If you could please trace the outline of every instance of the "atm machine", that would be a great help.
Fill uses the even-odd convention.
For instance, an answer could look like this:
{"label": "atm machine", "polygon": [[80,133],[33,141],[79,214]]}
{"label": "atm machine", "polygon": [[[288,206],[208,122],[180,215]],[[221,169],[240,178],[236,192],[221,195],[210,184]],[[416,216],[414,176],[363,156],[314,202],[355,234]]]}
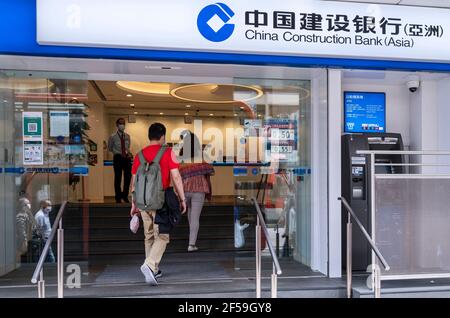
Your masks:
{"label": "atm machine", "polygon": [[[392,133],[365,133],[363,134],[344,134],[341,139],[342,145],[342,196],[346,199],[369,234],[371,234],[370,187],[371,182],[370,177],[370,158],[365,155],[358,155],[357,150],[378,150],[403,151],[403,142],[400,134]],[[359,271],[366,271],[369,264],[371,264],[371,251],[370,246],[359,229],[353,225],[353,239],[352,243],[353,255],[352,261],[354,270]],[[346,237],[347,211],[343,207],[342,222],[342,254],[343,266],[346,267]],[[376,163],[403,163],[403,155],[376,155]],[[403,173],[404,167],[400,166],[376,166],[376,173],[392,174]]]}

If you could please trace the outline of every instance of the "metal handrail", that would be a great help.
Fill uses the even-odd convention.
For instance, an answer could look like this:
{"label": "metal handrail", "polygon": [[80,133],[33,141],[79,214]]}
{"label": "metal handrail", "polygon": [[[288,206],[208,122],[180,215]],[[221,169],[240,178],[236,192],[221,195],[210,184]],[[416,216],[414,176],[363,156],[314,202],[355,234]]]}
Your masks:
{"label": "metal handrail", "polygon": [[368,242],[383,265],[383,266],[386,270],[390,270],[390,267],[385,259],[375,244],[375,243],[371,238],[351,207],[350,206],[348,202],[344,197],[341,197],[337,199],[341,201],[342,201],[343,205],[345,206],[347,210],[352,216],[355,220],[360,229]]}
{"label": "metal handrail", "polygon": [[62,204],[54,221],[51,232],[47,240],[38,262],[33,275],[31,281],[34,284],[38,283],[38,276],[40,277],[39,286],[39,297],[45,297],[44,289],[43,270],[44,263],[48,255],[51,245],[56,234],[58,231],[58,260],[57,264],[58,274],[58,297],[62,298],[63,274],[63,265],[64,261],[63,256],[63,242],[61,242],[63,239],[62,218],[66,207],[68,202],[64,201]]}
{"label": "metal handrail", "polygon": [[[346,209],[348,213],[347,236],[347,294],[349,298],[351,297],[352,281],[352,240],[351,217],[353,217],[356,223],[374,252],[375,254],[382,264],[386,271],[391,270],[389,265],[366,230],[353,210],[346,199],[343,197],[339,197],[338,200],[340,200]],[[380,275],[379,270],[375,265],[373,269],[374,273],[374,288],[376,298],[380,297]]]}
{"label": "metal handrail", "polygon": [[273,247],[271,243],[267,238],[269,238],[269,233],[261,210],[256,198],[252,197],[251,201],[254,205],[257,212],[256,240],[256,282],[257,298],[261,298],[261,247],[261,243],[260,230],[262,230],[266,238],[266,242],[270,252],[272,259],[273,266],[272,281],[272,294],[271,292],[272,298],[277,298],[277,275],[281,275],[282,273],[278,258]]}
{"label": "metal handrail", "polygon": [[435,156],[437,155],[450,156],[450,152],[446,151],[409,151],[405,150],[401,151],[379,150],[358,150],[357,149],[356,154],[365,155],[375,154],[376,155],[390,154],[399,155],[430,155]]}

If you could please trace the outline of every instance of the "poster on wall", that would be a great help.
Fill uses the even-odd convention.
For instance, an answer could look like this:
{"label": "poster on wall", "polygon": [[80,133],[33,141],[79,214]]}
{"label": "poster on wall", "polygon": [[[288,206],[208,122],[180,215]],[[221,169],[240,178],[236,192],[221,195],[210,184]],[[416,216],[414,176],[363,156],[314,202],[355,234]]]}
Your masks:
{"label": "poster on wall", "polygon": [[69,111],[50,111],[50,136],[53,137],[69,137],[70,135],[70,128]]}
{"label": "poster on wall", "polygon": [[23,161],[24,165],[43,165],[43,142],[41,141],[24,141],[23,148]]}
{"label": "poster on wall", "polygon": [[23,134],[24,140],[42,140],[42,112],[23,112]]}
{"label": "poster on wall", "polygon": [[42,112],[23,112],[22,120],[23,128],[23,165],[43,165],[43,154],[44,150],[43,141],[43,117]]}

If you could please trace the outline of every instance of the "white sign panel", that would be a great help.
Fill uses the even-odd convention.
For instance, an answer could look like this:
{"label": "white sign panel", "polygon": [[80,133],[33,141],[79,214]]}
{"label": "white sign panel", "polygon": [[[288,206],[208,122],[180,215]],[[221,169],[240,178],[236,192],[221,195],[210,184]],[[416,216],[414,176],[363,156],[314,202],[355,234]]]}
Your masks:
{"label": "white sign panel", "polygon": [[53,137],[69,137],[70,135],[70,117],[69,111],[50,111],[50,136]]}
{"label": "white sign panel", "polygon": [[223,0],[219,2],[204,0],[189,1],[183,0],[132,0],[122,1],[100,0],[37,0],[37,42],[43,45],[180,50],[287,55],[369,58],[395,60],[450,61],[450,10],[446,9],[385,5],[333,2],[290,0],[277,1],[269,0]]}
{"label": "white sign panel", "polygon": [[24,141],[23,146],[23,164],[26,165],[43,165],[43,142],[41,141]]}
{"label": "white sign panel", "polygon": [[42,112],[22,112],[22,123],[23,131],[22,129],[23,141],[23,161],[24,165],[43,165],[43,116]]}

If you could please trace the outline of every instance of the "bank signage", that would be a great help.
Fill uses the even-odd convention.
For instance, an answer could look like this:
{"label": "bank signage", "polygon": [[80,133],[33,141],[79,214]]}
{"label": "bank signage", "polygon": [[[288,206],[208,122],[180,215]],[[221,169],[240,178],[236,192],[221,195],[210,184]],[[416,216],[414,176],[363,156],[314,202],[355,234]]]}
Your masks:
{"label": "bank signage", "polygon": [[334,57],[400,60],[433,61],[450,61],[450,10],[431,8],[303,0],[285,0],[281,1],[265,0],[223,0],[219,2],[204,0],[189,1],[181,0],[133,0],[121,1],[99,0],[37,0],[37,40],[39,44],[46,45],[145,49],[245,53],[251,54]]}

